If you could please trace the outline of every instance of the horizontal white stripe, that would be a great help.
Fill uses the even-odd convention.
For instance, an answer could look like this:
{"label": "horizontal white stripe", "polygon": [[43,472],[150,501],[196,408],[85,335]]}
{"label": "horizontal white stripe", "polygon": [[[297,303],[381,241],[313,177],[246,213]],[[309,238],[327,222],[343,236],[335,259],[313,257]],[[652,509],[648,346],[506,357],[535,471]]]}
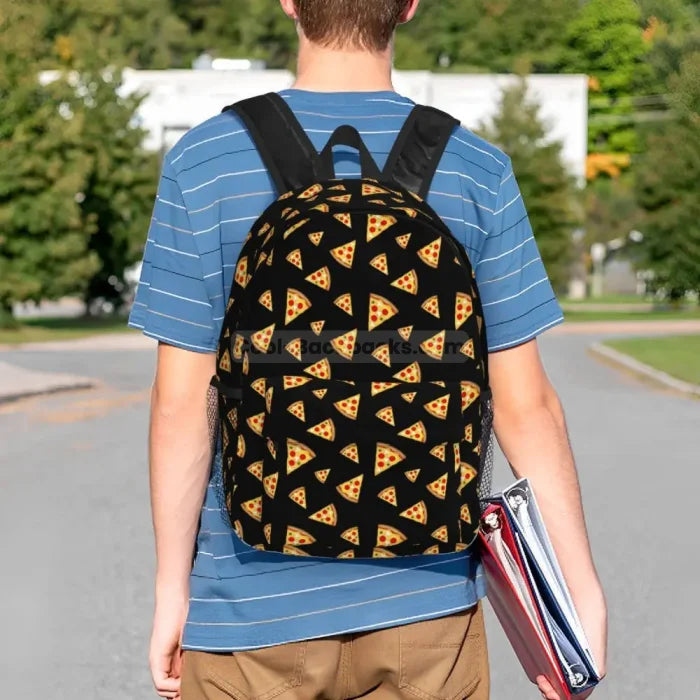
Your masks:
{"label": "horizontal white stripe", "polygon": [[229,136],[237,135],[242,133],[246,133],[245,129],[229,132],[202,140],[183,149],[179,156],[171,161],[171,164],[174,165],[179,159],[183,157],[185,153],[204,144],[208,143],[225,138]]}
{"label": "horizontal white stripe", "polygon": [[200,258],[197,254],[188,253],[180,250],[169,247],[153,242],[154,247],[160,249],[177,254],[183,256],[191,258]]}
{"label": "horizontal white stripe", "polygon": [[175,298],[192,303],[205,306],[211,308],[211,304],[210,303],[183,296],[168,292],[164,290],[158,289],[151,287],[151,291],[171,297]]}
{"label": "horizontal white stripe", "polygon": [[516,298],[524,294],[535,287],[539,285],[548,281],[548,277],[545,277],[523,289],[516,294],[500,299],[490,302],[481,304],[484,307],[493,306]]}
{"label": "horizontal white stripe", "polygon": [[180,340],[161,335],[144,328],[144,334],[155,339],[163,342],[203,351],[215,353],[215,350],[211,348],[187,343]]}
{"label": "horizontal white stripe", "polygon": [[501,259],[506,256],[512,253],[521,248],[529,242],[534,240],[534,236],[530,236],[519,244],[513,248],[495,257],[482,259],[477,266],[487,262],[490,262]]}
{"label": "horizontal white stripe", "polygon": [[338,115],[299,110],[294,110],[294,114],[299,114],[319,117],[336,119],[340,120],[363,119],[400,118],[405,118],[408,114],[384,114],[362,115]]}
{"label": "horizontal white stripe", "polygon": [[159,226],[187,234],[192,234],[191,230],[177,227],[158,220],[154,218],[151,221]]}
{"label": "horizontal white stripe", "polygon": [[488,156],[494,160],[500,165],[505,167],[505,163],[499,159],[491,153],[483,149],[477,147],[460,138],[455,135],[454,134],[451,138],[459,142],[476,151]]}
{"label": "horizontal white stripe", "polygon": [[515,171],[511,170],[507,177],[504,178],[501,182],[501,186],[506,183],[512,178],[514,177],[514,172]]}
{"label": "horizontal white stripe", "polygon": [[132,306],[136,306],[147,307],[147,304],[138,301],[134,301]]}
{"label": "horizontal white stripe", "polygon": [[[285,643],[292,643],[302,641],[311,641],[317,639],[346,634],[375,630],[387,627],[395,627],[399,625],[421,620],[427,620],[433,618],[437,618],[462,611],[474,606],[463,606],[459,606],[395,619],[383,620],[372,625],[366,626],[360,626],[349,628],[344,628],[318,635],[308,636],[286,640]],[[183,645],[183,649],[190,650],[231,651],[229,652],[252,650],[262,648],[258,645],[252,646],[219,647],[210,645],[205,646],[189,645]],[[477,579],[482,577],[478,575]]]}
{"label": "horizontal white stripe", "polygon": [[445,216],[440,217],[445,221],[451,221],[463,223],[465,225],[477,229],[485,235],[489,235],[489,232],[475,224],[473,224],[463,219],[454,218]]}
{"label": "horizontal white stripe", "polygon": [[451,198],[460,199],[465,202],[472,204],[479,208],[484,210],[492,214],[494,213],[494,210],[479,203],[474,200],[466,198],[460,195],[437,191],[432,191],[432,189],[428,195],[438,196],[442,196]]}
{"label": "horizontal white stripe", "polygon": [[175,208],[182,210],[186,210],[186,207],[182,205],[172,202],[171,202],[160,197],[157,197],[158,201],[163,204]]}
{"label": "horizontal white stripe", "polygon": [[[370,576],[335,583],[331,584],[281,593],[255,597],[238,599],[205,599],[191,598],[196,602],[210,602],[243,603],[269,599],[286,597],[357,584],[411,571],[447,564],[468,559],[468,555],[464,555],[453,559],[435,562],[435,561],[401,569],[394,569]],[[214,560],[220,560],[225,557],[220,557],[214,556]]]}
{"label": "horizontal white stripe", "polygon": [[212,327],[208,325],[201,324],[177,317],[173,316],[160,312],[155,311],[151,309],[148,309],[148,313],[182,323],[193,326],[207,329],[212,331]]}
{"label": "horizontal white stripe", "polygon": [[425,593],[434,592],[465,585],[464,579],[450,584],[423,589],[416,591],[406,592],[364,601],[291,615],[264,620],[260,620],[249,622],[199,622],[189,621],[185,624],[192,626],[223,627],[244,627],[281,622],[330,613],[364,606],[408,597]]}
{"label": "horizontal white stripe", "polygon": [[144,329],[144,325],[139,324],[129,321],[127,325],[130,327],[137,329],[142,330]]}
{"label": "horizontal white stripe", "polygon": [[137,284],[150,287],[151,286],[150,283],[143,281],[139,281],[139,283]]}
{"label": "horizontal white stripe", "polygon": [[220,270],[215,272],[204,276],[203,279],[208,279],[214,277],[219,276],[223,274],[222,270]]}
{"label": "horizontal white stripe", "polygon": [[[399,130],[379,130],[377,131],[358,131],[361,136],[369,135],[399,134]],[[334,133],[334,130],[328,130],[306,129],[306,133],[332,134]]]}
{"label": "horizontal white stripe", "polygon": [[536,263],[542,259],[538,257],[536,257],[526,263],[520,268],[508,274],[503,276],[482,281],[478,281],[479,287],[483,287],[484,285],[501,281],[518,274],[526,268],[532,264]]}
{"label": "horizontal white stripe", "polygon": [[274,196],[275,193],[271,191],[260,191],[258,192],[248,193],[228,196],[215,200],[205,207],[190,211],[191,215],[203,212],[223,202],[233,200],[253,197],[258,196]]}
{"label": "horizontal white stripe", "polygon": [[214,317],[212,320],[215,322],[222,321],[225,317],[226,316],[222,316],[220,317]]}
{"label": "horizontal white stripe", "polygon": [[534,338],[545,330],[563,321],[563,316],[560,317],[551,322],[546,324],[522,337],[496,346],[489,346],[489,353],[501,349],[516,346]]}
{"label": "horizontal white stripe", "polygon": [[379,102],[395,104],[403,106],[413,107],[413,104],[411,102],[394,100],[383,98],[373,98],[365,100],[367,102]]}
{"label": "horizontal white stripe", "polygon": [[471,181],[478,187],[487,191],[493,195],[497,197],[498,192],[492,190],[487,186],[480,183],[472,177],[458,171],[448,171],[439,169],[435,172],[442,174],[449,175],[454,175]]}
{"label": "horizontal white stripe", "polygon": [[222,179],[230,177],[236,177],[260,173],[267,173],[266,168],[261,168],[245,171],[239,171],[226,173],[218,176],[195,187],[183,191],[183,194],[189,193],[197,191]]}
{"label": "horizontal white stripe", "polygon": [[502,213],[513,204],[520,199],[521,199],[521,195],[519,192],[516,197],[513,198],[513,199],[500,209],[495,211],[494,214],[498,215]]}

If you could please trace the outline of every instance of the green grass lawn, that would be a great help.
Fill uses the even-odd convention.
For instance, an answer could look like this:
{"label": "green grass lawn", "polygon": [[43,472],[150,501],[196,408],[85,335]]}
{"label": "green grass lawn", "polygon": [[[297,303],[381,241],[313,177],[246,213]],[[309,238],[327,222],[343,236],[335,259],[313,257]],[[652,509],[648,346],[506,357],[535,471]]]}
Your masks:
{"label": "green grass lawn", "polygon": [[696,384],[700,384],[700,335],[690,335],[688,336],[674,336],[651,338],[634,338],[610,341],[604,343],[614,349],[629,355],[637,360],[685,381]]}
{"label": "green grass lawn", "polygon": [[23,320],[17,329],[0,329],[0,344],[14,344],[72,339],[105,333],[129,331],[126,325],[126,316],[110,316],[94,318],[83,317],[73,318],[40,318]]}
{"label": "green grass lawn", "polygon": [[564,298],[560,300],[567,305],[590,304],[632,304],[647,305],[652,303],[651,297],[641,297],[637,295],[611,295],[613,294],[595,298],[574,299]]}
{"label": "green grass lawn", "polygon": [[673,310],[627,311],[607,311],[603,310],[589,311],[567,309],[565,312],[565,317],[567,321],[577,322],[588,321],[624,321],[631,320],[635,321],[654,320],[700,320],[700,307],[695,309]]}

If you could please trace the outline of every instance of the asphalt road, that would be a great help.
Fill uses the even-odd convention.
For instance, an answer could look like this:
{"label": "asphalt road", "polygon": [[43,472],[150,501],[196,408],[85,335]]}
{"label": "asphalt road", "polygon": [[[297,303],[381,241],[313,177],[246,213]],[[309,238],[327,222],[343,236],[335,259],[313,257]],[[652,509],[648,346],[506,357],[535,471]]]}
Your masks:
{"label": "asphalt road", "polygon": [[[0,352],[0,359],[26,367],[98,377],[104,384],[96,389],[0,406],[0,639],[0,697],[16,700],[145,700],[153,697],[145,662],[152,598],[153,557],[147,494],[146,442],[147,396],[154,363],[152,352],[24,352]],[[700,402],[655,389],[596,362],[585,350],[592,337],[558,335],[542,339],[545,363],[564,401],[578,463],[593,546],[609,600],[611,623],[609,678],[593,697],[603,700],[650,700],[700,697],[700,675],[695,667],[700,625],[700,549],[697,544],[700,449]],[[526,700],[540,695],[527,683],[492,614],[489,623],[494,700]],[[501,463],[496,480],[503,486],[511,477]]]}

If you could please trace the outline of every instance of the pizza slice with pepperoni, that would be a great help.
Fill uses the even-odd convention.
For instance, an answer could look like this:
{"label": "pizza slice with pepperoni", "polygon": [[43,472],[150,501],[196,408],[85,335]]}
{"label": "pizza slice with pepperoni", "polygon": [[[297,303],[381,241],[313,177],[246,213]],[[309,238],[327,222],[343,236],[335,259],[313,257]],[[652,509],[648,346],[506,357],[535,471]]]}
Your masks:
{"label": "pizza slice with pepperoni", "polygon": [[364,476],[365,475],[361,474],[342,483],[336,487],[337,490],[340,495],[347,500],[353,503],[357,503],[359,502]]}

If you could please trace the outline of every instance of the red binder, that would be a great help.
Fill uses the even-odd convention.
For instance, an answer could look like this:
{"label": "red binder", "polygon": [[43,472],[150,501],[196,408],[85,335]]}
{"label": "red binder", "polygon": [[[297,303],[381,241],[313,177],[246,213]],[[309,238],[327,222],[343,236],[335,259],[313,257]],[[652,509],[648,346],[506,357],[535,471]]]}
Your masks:
{"label": "red binder", "polygon": [[[531,587],[528,575],[513,534],[510,523],[502,507],[496,503],[487,507],[482,518],[483,527],[480,536],[482,547],[482,560],[487,580],[488,598],[509,640],[529,679],[536,684],[538,676],[545,676],[549,681],[562,700],[585,698],[592,692],[592,688],[573,694],[566,682]],[[516,584],[513,580],[513,570],[510,576],[506,569],[514,567],[521,580]],[[497,528],[500,540],[493,536]]]}

